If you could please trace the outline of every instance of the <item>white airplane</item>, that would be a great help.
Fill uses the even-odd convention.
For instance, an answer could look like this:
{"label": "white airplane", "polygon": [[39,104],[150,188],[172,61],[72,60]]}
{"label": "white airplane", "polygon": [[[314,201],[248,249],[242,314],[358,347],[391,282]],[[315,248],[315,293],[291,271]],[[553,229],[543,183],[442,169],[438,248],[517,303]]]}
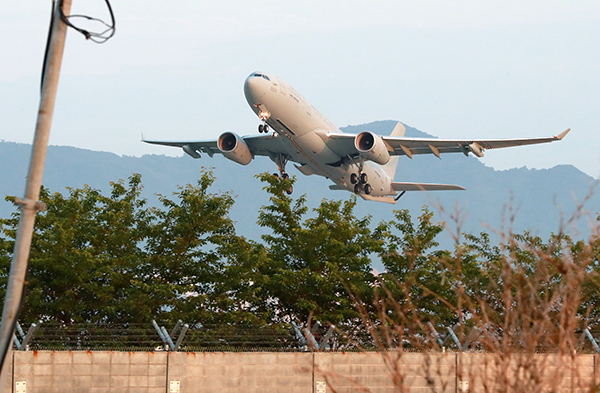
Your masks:
{"label": "white airplane", "polygon": [[484,150],[557,141],[563,139],[570,129],[554,137],[510,139],[460,139],[404,138],[405,127],[399,122],[389,136],[382,136],[366,131],[356,134],[344,133],[317,110],[293,88],[276,76],[256,71],[245,80],[244,91],[248,103],[261,121],[258,130],[262,135],[240,137],[231,131],[223,132],[216,140],[194,141],[164,141],[142,140],[147,143],[179,147],[193,158],[200,158],[202,151],[211,157],[216,153],[223,154],[227,158],[243,165],[249,164],[255,156],[267,156],[277,165],[282,178],[290,178],[285,169],[288,161],[292,161],[302,174],[323,176],[333,181],[332,190],[347,190],[355,193],[367,200],[395,203],[407,191],[465,190],[462,186],[445,184],[394,182],[394,176],[398,162],[398,156],[402,155],[412,159],[415,154],[432,154],[439,158],[442,153],[463,153],[466,157],[470,153],[483,158]]}

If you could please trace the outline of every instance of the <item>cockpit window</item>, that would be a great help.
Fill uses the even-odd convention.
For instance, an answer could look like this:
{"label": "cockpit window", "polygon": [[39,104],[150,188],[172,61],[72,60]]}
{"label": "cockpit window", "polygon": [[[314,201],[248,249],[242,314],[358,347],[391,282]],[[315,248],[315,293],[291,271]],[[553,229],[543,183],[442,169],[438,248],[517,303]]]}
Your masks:
{"label": "cockpit window", "polygon": [[257,77],[261,77],[265,79],[270,81],[270,78],[266,75],[258,73],[256,73],[252,76]]}

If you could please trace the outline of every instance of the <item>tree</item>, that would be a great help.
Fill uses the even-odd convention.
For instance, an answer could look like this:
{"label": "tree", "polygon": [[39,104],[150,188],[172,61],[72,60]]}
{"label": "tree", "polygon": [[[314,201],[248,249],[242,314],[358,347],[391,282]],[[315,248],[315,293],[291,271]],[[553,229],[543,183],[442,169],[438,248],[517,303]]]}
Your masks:
{"label": "tree", "polygon": [[[204,302],[218,282],[217,272],[223,269],[218,248],[227,240],[235,239],[233,224],[227,213],[234,202],[229,194],[212,194],[207,191],[214,180],[211,172],[203,172],[197,186],[188,185],[175,191],[175,200],[160,196],[163,209],[147,207],[147,200],[139,197],[142,187],[140,175],[133,174],[126,185],[123,181],[112,183],[109,197],[87,186],[81,189],[68,188],[68,195],[42,190],[40,198],[47,206],[47,210],[37,216],[29,263],[28,290],[21,317],[25,322],[39,319],[60,321],[64,325],[81,322],[141,323],[157,318],[167,322],[182,318],[196,323],[207,311]],[[6,278],[18,220],[15,213],[12,218],[0,220],[0,259]]]}
{"label": "tree", "polygon": [[214,194],[208,191],[215,179],[211,172],[203,172],[197,186],[188,185],[175,191],[176,201],[163,196],[159,197],[164,209],[153,209],[153,218],[145,245],[147,259],[140,273],[148,282],[154,294],[162,303],[160,309],[154,311],[151,315],[159,315],[160,320],[175,321],[181,318],[191,322],[199,322],[207,317],[206,303],[221,279],[220,274],[224,267],[220,252],[226,242],[236,236],[233,223],[229,216],[229,210],[233,204],[233,198],[228,193]]}
{"label": "tree", "polygon": [[322,322],[337,323],[358,317],[349,291],[365,299],[371,298],[374,280],[369,255],[378,250],[379,242],[372,237],[369,227],[370,217],[358,218],[353,213],[356,203],[356,197],[344,202],[323,200],[318,208],[314,209],[315,217],[307,218],[306,196],[302,196],[295,200],[285,194],[295,179],[282,181],[268,174],[263,174],[259,178],[267,184],[265,188],[270,195],[270,204],[262,207],[259,213],[259,225],[271,229],[271,233],[263,236],[267,252],[267,261],[263,270],[265,286],[270,297],[276,301],[279,317],[292,316],[305,322],[310,316]]}
{"label": "tree", "polygon": [[[144,219],[143,207],[146,202],[139,198],[141,179],[139,175],[132,175],[126,188],[122,182],[111,183],[112,190],[110,198],[103,196],[99,191],[86,186],[82,189],[68,188],[68,196],[57,193],[52,194],[43,187],[39,199],[46,204],[47,210],[37,215],[29,262],[28,289],[21,316],[21,320],[54,319],[68,325],[74,322],[118,320],[126,317],[119,314],[135,312],[136,308],[122,304],[129,301],[134,273],[132,269],[140,259],[141,253],[139,246],[144,236],[139,229],[138,222]],[[15,213],[11,219],[2,219],[2,232],[5,242],[13,243],[19,216]]]}

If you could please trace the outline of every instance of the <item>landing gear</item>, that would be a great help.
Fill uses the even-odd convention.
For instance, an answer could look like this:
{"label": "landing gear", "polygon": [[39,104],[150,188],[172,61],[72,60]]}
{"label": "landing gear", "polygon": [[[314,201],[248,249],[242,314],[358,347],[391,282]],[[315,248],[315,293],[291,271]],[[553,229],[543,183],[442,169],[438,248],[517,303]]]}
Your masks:
{"label": "landing gear", "polygon": [[363,193],[367,195],[371,194],[371,193],[373,189],[371,185],[369,184],[358,183],[354,185],[354,191],[356,194],[360,194],[362,190]]}
{"label": "landing gear", "polygon": [[361,161],[359,165],[359,170],[358,174],[356,173],[350,173],[350,183],[354,185],[354,191],[357,195],[363,192],[367,195],[371,194],[372,190],[373,190],[372,186],[368,182],[368,175],[362,172],[363,166]]}
{"label": "landing gear", "polygon": [[264,123],[266,124],[260,124],[258,127],[258,132],[261,133],[267,133],[269,132],[269,128],[268,124]]}

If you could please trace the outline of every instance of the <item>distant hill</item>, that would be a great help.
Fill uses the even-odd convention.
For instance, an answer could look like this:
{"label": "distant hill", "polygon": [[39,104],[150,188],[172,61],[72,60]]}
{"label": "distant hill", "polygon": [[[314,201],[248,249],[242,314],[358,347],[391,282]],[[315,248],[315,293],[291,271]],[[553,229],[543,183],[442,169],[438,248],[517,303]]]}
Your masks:
{"label": "distant hill", "polygon": [[[501,229],[503,207],[511,203],[518,210],[513,225],[514,232],[528,230],[545,238],[559,229],[562,211],[568,216],[577,208],[573,196],[582,201],[595,183],[594,179],[570,165],[561,165],[551,169],[539,170],[522,168],[500,171],[485,166],[478,159],[460,154],[446,154],[440,160],[433,156],[417,156],[412,160],[401,156],[396,177],[396,181],[442,182],[463,185],[468,191],[425,193],[408,193],[395,205],[358,200],[357,215],[372,214],[374,223],[391,217],[392,209],[409,209],[414,217],[418,216],[423,205],[441,206],[452,213],[457,205],[463,213],[462,231],[471,233],[490,232],[490,228]],[[43,184],[53,191],[65,192],[65,187],[81,187],[85,184],[103,190],[109,189],[109,182],[127,178],[132,173],[142,173],[145,195],[154,205],[157,201],[155,193],[169,195],[180,185],[196,182],[202,166],[213,167],[217,179],[214,190],[231,191],[238,197],[230,216],[238,223],[238,232],[256,240],[264,231],[256,225],[258,209],[268,202],[268,197],[262,189],[263,185],[253,176],[264,171],[275,172],[277,167],[268,158],[260,157],[248,166],[241,166],[220,156],[211,159],[205,155],[198,161],[186,155],[177,158],[155,155],[132,157],[62,146],[49,146]],[[5,142],[0,142],[0,196],[9,195],[22,196],[30,153],[30,145]],[[309,206],[317,206],[322,198],[345,199],[350,197],[351,193],[328,190],[330,181],[316,176],[305,177],[289,163],[287,172],[298,177],[295,187],[294,195],[307,194]],[[389,134],[395,125],[396,121],[380,121],[367,124],[344,127],[345,132],[369,130],[382,135]],[[600,195],[593,195],[585,207],[595,215],[600,211]],[[0,203],[0,217],[7,217],[15,208],[2,199]],[[419,137],[430,136],[407,125],[407,136]],[[576,236],[585,236],[589,233],[587,223],[581,221]],[[449,220],[447,215],[436,213],[438,220]],[[447,235],[443,241],[445,247],[451,244]]]}

